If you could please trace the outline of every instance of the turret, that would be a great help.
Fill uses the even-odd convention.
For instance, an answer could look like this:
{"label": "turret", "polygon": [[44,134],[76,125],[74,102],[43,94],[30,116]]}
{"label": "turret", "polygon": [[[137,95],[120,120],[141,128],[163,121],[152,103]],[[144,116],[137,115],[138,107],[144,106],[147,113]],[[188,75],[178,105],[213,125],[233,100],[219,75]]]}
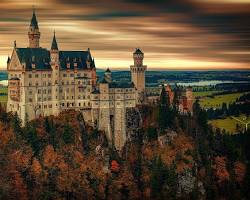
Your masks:
{"label": "turret", "polygon": [[131,80],[134,84],[137,91],[137,95],[138,103],[142,103],[143,100],[144,102],[145,88],[145,72],[147,68],[147,66],[143,65],[144,54],[141,50],[137,48],[133,54],[134,64],[135,65],[130,66],[131,70]]}
{"label": "turret", "polygon": [[59,53],[58,46],[55,33],[54,31],[54,35],[52,41],[50,53],[51,55],[51,61],[52,65],[58,63],[59,63]]}
{"label": "turret", "polygon": [[137,66],[142,66],[143,64],[144,54],[138,47],[133,54],[134,61],[134,65]]}
{"label": "turret", "polygon": [[29,47],[32,48],[38,48],[40,47],[39,42],[40,38],[40,34],[38,24],[36,17],[35,11],[33,8],[33,14],[30,25],[28,34],[29,40]]}
{"label": "turret", "polygon": [[105,82],[111,83],[112,81],[112,77],[111,72],[109,68],[108,67],[104,74],[104,79],[107,81]]}

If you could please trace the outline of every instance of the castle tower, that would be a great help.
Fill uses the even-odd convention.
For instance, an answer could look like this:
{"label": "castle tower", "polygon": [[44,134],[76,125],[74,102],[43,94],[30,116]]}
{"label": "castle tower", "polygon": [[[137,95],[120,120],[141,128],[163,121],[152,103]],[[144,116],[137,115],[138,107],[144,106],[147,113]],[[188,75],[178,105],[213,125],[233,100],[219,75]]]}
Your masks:
{"label": "castle tower", "polygon": [[134,53],[133,54],[134,61],[134,65],[130,66],[131,70],[131,80],[134,84],[136,89],[137,89],[138,100],[140,103],[143,96],[144,96],[145,88],[145,72],[147,68],[147,66],[143,65],[144,54],[140,49],[136,49]]}
{"label": "castle tower", "polygon": [[112,77],[111,72],[109,68],[108,67],[104,74],[104,79],[105,79],[107,83],[111,83],[112,81]]}
{"label": "castle tower", "polygon": [[53,38],[50,52],[50,56],[51,62],[50,62],[52,70],[52,89],[53,113],[55,115],[59,114],[60,110],[59,99],[59,81],[60,77],[59,62],[59,52],[57,43],[56,38],[55,31],[54,34]]}
{"label": "castle tower", "polygon": [[38,48],[40,47],[39,42],[40,38],[40,34],[38,24],[36,17],[35,11],[33,8],[33,14],[30,25],[28,34],[29,40],[29,47],[32,48]]}

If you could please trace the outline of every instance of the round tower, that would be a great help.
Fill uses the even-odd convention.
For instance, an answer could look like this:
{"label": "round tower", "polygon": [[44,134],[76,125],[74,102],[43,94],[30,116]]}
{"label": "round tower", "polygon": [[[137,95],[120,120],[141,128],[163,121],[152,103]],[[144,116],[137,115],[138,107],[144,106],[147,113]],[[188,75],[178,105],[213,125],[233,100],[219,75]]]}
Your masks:
{"label": "round tower", "polygon": [[40,38],[40,34],[38,24],[36,17],[35,11],[33,8],[33,14],[30,25],[28,34],[29,40],[29,47],[32,48],[38,48],[40,47],[39,42]]}
{"label": "round tower", "polygon": [[111,83],[112,81],[112,77],[111,72],[109,68],[108,67],[104,74],[104,79],[105,77],[106,82]]}
{"label": "round tower", "polygon": [[53,104],[52,102],[53,110],[53,114],[55,115],[59,114],[60,110],[59,96],[59,80],[60,76],[59,63],[59,52],[57,43],[56,38],[55,31],[54,34],[51,46],[50,55],[51,62],[50,62],[52,70],[52,98]]}
{"label": "round tower", "polygon": [[131,69],[131,81],[134,83],[136,90],[137,88],[138,98],[142,99],[141,98],[141,96],[144,94],[145,90],[145,72],[147,68],[147,66],[143,65],[144,54],[141,50],[137,48],[133,54],[134,63],[135,64],[130,67]]}

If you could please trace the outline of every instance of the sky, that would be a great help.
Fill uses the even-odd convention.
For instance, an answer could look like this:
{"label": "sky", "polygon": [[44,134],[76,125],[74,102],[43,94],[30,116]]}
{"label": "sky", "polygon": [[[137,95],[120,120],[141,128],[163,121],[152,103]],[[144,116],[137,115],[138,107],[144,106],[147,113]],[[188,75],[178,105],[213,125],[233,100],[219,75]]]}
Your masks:
{"label": "sky", "polygon": [[97,1],[93,0],[0,0],[0,68],[6,68],[7,57],[12,53],[14,39],[17,43],[17,47],[28,47],[28,29],[32,13],[32,8],[34,4],[41,34],[40,45],[44,48],[50,48],[54,29],[56,33],[59,50],[85,50],[89,47],[95,59],[97,68],[129,68],[133,63],[133,52],[135,48],[141,48],[145,54],[144,64],[150,69],[170,69],[174,70],[183,69],[250,69],[250,0],[101,0]]}

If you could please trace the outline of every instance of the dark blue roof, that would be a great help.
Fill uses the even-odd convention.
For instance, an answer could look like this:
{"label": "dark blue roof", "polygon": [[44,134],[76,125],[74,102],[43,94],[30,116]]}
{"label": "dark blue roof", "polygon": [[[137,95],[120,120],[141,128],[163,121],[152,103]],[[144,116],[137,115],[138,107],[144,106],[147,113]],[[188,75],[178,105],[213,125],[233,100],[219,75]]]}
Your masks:
{"label": "dark blue roof", "polygon": [[16,51],[18,56],[21,63],[25,63],[26,65],[26,69],[28,70],[32,69],[32,64],[35,64],[35,68],[39,70],[44,70],[51,69],[50,62],[50,53],[47,49],[39,48],[16,48]]}
{"label": "dark blue roof", "polygon": [[67,65],[69,62],[70,66],[70,69],[74,69],[74,63],[77,63],[77,68],[80,69],[87,69],[87,61],[90,61],[91,65],[90,64],[90,69],[94,68],[94,61],[91,57],[91,55],[89,51],[60,51],[59,54],[60,64],[62,69],[67,69]]}
{"label": "dark blue roof", "polygon": [[[26,65],[26,70],[31,70],[32,68],[32,64],[35,64],[35,68],[38,70],[47,70],[51,69],[50,62],[50,53],[51,52],[46,49],[40,48],[16,48],[16,51],[18,56],[21,63],[25,63]],[[74,63],[77,63],[77,69],[87,69],[87,63],[88,59],[90,63],[90,69],[95,68],[95,64],[93,58],[92,60],[91,55],[89,51],[59,51],[59,55],[60,67],[62,69],[68,69],[67,67],[68,62],[70,64],[70,68],[69,69],[74,69]]]}
{"label": "dark blue roof", "polygon": [[109,84],[109,87],[112,88],[134,88],[134,84],[131,82],[113,82]]}
{"label": "dark blue roof", "polygon": [[38,23],[36,17],[35,11],[33,9],[33,15],[31,21],[30,26],[36,28],[34,29],[38,29]]}
{"label": "dark blue roof", "polygon": [[52,50],[58,50],[58,47],[56,39],[55,32],[54,33],[54,34],[51,47]]}

